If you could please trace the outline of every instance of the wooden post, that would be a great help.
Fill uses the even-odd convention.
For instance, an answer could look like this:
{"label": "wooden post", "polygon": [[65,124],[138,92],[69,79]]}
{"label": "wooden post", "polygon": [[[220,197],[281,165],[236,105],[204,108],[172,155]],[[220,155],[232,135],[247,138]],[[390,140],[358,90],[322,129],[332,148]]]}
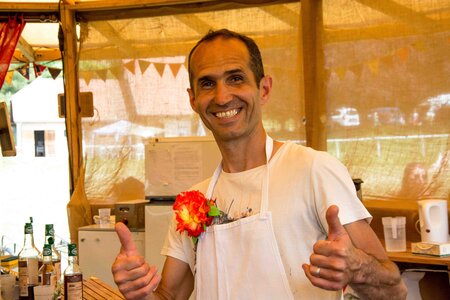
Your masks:
{"label": "wooden post", "polygon": [[78,75],[77,52],[77,41],[74,10],[69,10],[65,3],[61,8],[61,20],[64,44],[63,60],[64,72],[64,79],[66,106],[66,125],[68,141],[70,172],[70,195],[72,195],[76,184],[80,174],[80,169],[82,165],[82,150],[81,146],[82,136],[80,111],[78,97]]}
{"label": "wooden post", "polygon": [[322,10],[322,0],[301,0],[301,7],[302,30],[303,52],[304,80],[304,93],[306,121],[306,137],[307,145],[317,150],[321,150],[326,151],[327,147],[326,140],[326,123],[327,119],[326,108],[326,103],[324,87],[324,60],[322,40],[323,25]]}

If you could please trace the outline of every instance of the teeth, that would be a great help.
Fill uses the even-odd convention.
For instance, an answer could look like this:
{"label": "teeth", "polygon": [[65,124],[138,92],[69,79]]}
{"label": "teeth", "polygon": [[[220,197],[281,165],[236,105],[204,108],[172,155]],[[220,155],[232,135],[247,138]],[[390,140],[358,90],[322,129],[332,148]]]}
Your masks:
{"label": "teeth", "polygon": [[238,109],[235,109],[227,111],[223,112],[215,113],[216,117],[221,118],[229,118],[234,116],[238,113]]}

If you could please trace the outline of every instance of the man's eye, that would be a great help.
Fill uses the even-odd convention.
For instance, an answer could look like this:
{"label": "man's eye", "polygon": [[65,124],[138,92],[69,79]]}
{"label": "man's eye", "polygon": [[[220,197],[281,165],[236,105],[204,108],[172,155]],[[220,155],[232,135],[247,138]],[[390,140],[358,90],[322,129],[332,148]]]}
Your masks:
{"label": "man's eye", "polygon": [[236,76],[238,75],[230,77],[230,81],[234,83],[235,83],[239,82],[243,80],[242,76]]}
{"label": "man's eye", "polygon": [[201,81],[200,84],[201,88],[209,88],[213,86],[214,85],[212,81]]}

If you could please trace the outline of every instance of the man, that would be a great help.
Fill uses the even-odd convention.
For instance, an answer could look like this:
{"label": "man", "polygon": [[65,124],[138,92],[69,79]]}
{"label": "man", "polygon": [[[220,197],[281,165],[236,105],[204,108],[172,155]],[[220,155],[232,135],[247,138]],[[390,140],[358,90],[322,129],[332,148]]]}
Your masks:
{"label": "man", "polygon": [[288,142],[273,141],[267,136],[262,123],[262,106],[268,102],[273,80],[264,74],[260,53],[255,43],[249,38],[227,30],[208,33],[194,48],[189,55],[190,87],[188,91],[192,108],[213,133],[222,155],[222,162],[211,179],[194,186],[191,190],[200,190],[209,199],[215,199],[220,210],[226,213],[227,224],[209,226],[195,247],[189,237],[176,231],[176,220],[172,222],[162,253],[167,257],[161,276],[154,267],[150,267],[136,250],[127,227],[119,223],[115,227],[123,246],[112,267],[115,282],[127,299],[187,299],[195,287],[196,296],[200,299],[339,299],[348,284],[364,299],[405,299],[406,290],[396,266],[387,257],[382,246],[367,222],[370,216],[357,197],[351,178],[343,165],[330,155]]}

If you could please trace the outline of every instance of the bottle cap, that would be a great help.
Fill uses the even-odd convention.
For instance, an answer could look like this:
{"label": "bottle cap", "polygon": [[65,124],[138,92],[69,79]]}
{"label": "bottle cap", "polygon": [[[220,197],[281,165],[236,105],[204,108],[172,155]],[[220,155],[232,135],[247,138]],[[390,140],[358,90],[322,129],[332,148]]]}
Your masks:
{"label": "bottle cap", "polygon": [[50,244],[45,244],[43,248],[43,256],[50,256],[52,255],[52,251],[51,246]]}
{"label": "bottle cap", "polygon": [[32,234],[33,232],[33,228],[32,223],[25,223],[24,230],[25,234]]}
{"label": "bottle cap", "polygon": [[68,247],[68,255],[71,256],[77,256],[77,249],[76,244],[69,244]]}

